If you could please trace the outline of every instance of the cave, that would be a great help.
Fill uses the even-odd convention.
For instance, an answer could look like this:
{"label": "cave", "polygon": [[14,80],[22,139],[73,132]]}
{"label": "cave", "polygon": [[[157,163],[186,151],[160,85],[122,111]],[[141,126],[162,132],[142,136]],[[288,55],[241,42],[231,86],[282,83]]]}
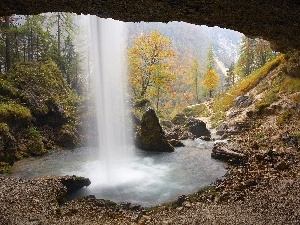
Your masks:
{"label": "cave", "polygon": [[71,12],[79,14],[89,14],[96,15],[102,18],[111,18],[127,22],[138,22],[142,21],[149,22],[159,22],[182,21],[198,25],[217,26],[222,28],[226,28],[238,31],[250,37],[259,37],[264,39],[270,41],[274,50],[282,52],[287,52],[293,50],[300,50],[300,0],[241,0],[237,1],[225,0],[196,0],[179,1],[177,0],[141,0],[137,1],[125,0],[120,1],[112,0],[54,0],[50,1],[46,0],[15,0],[15,1],[3,1],[0,6],[0,16],[16,14],[30,15],[48,12]]}

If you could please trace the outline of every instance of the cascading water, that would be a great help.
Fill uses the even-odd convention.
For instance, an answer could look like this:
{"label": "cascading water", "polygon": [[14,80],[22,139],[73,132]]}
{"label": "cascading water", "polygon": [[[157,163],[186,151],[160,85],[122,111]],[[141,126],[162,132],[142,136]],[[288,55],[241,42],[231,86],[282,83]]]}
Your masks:
{"label": "cascading water", "polygon": [[94,80],[95,96],[96,101],[98,137],[100,169],[103,175],[101,179],[109,184],[114,184],[122,180],[123,173],[126,168],[128,158],[133,145],[130,141],[130,128],[126,114],[128,107],[126,97],[126,45],[126,28],[124,22],[117,21],[110,19],[101,19],[95,16],[90,16],[92,55],[92,62],[93,66],[92,72]]}

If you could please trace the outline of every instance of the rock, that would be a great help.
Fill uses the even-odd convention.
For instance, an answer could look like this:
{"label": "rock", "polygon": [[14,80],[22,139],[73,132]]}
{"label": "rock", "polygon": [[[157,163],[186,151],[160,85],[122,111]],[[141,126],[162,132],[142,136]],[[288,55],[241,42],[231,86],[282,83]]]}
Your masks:
{"label": "rock", "polygon": [[178,206],[182,206],[184,202],[185,202],[189,201],[189,197],[185,195],[181,195],[181,197],[180,195],[177,201],[178,205]]}
{"label": "rock", "polygon": [[233,100],[234,105],[239,108],[244,108],[250,106],[252,104],[252,100],[247,96],[239,96]]}
{"label": "rock", "polygon": [[91,182],[88,178],[80,177],[74,175],[72,176],[65,176],[57,177],[58,180],[67,188],[67,192],[70,193],[74,192],[82,188],[90,185],[91,183]]}
{"label": "rock", "polygon": [[187,122],[188,118],[185,114],[181,113],[178,113],[178,115],[177,113],[171,121],[173,124],[178,125],[183,125]]}
{"label": "rock", "polygon": [[275,165],[275,169],[280,170],[284,170],[289,168],[289,166],[285,161],[281,161]]}
{"label": "rock", "polygon": [[229,115],[229,118],[233,118],[240,114],[241,114],[242,111],[238,110],[236,110],[232,111]]}
{"label": "rock", "polygon": [[159,122],[159,120],[154,110],[155,109],[153,109],[149,107],[142,117],[141,126],[139,131],[137,132],[136,137],[136,144],[138,148],[148,151],[165,152],[172,152],[174,151],[174,147],[169,143],[161,126]]}
{"label": "rock", "polygon": [[223,123],[219,125],[216,129],[216,135],[222,135],[227,132],[227,131],[229,128],[227,124],[225,123]]}
{"label": "rock", "polygon": [[168,141],[170,142],[169,143],[174,147],[184,147],[185,146],[180,140],[172,139]]}
{"label": "rock", "polygon": [[257,181],[254,179],[249,179],[245,181],[245,186],[249,187],[257,185]]}
{"label": "rock", "polygon": [[162,120],[161,123],[162,126],[172,129],[170,128],[174,127],[174,124],[169,120]]}
{"label": "rock", "polygon": [[212,150],[211,157],[224,161],[225,161],[232,164],[238,164],[242,162],[246,159],[246,156],[244,154],[240,153],[227,149],[226,148],[221,146],[215,145]]}
{"label": "rock", "polygon": [[190,118],[186,125],[185,125],[188,129],[196,138],[198,137],[205,136],[209,136],[210,138],[211,134],[210,131],[206,128],[206,124],[202,121],[198,119],[192,118]]}

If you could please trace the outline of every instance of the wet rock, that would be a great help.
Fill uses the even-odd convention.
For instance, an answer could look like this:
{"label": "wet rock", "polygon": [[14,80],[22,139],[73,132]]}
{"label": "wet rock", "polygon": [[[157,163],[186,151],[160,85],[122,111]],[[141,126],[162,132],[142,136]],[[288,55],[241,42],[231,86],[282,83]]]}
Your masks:
{"label": "wet rock", "polygon": [[184,147],[185,146],[180,140],[172,139],[168,141],[170,142],[169,143],[174,147]]}
{"label": "wet rock", "polygon": [[174,151],[174,147],[169,143],[161,126],[159,122],[159,120],[154,110],[154,109],[150,108],[150,106],[144,114],[142,118],[140,130],[137,132],[136,137],[136,144],[138,148],[148,151],[166,152],[170,152]]}
{"label": "wet rock", "polygon": [[91,184],[91,180],[90,182],[89,178],[79,177],[74,175],[72,176],[63,176],[55,178],[58,179],[67,189],[68,193],[71,193],[76,191],[82,188],[90,185]]}
{"label": "wet rock", "polygon": [[244,154],[240,153],[227,149],[226,148],[221,146],[215,145],[212,150],[211,157],[224,161],[225,161],[232,164],[237,164],[243,162],[246,158],[246,156]]}
{"label": "wet rock", "polygon": [[181,197],[180,195],[177,201],[178,205],[178,206],[182,206],[184,202],[185,202],[189,201],[189,197],[185,195],[181,195]]}
{"label": "wet rock", "polygon": [[198,137],[205,136],[209,136],[210,138],[211,134],[210,131],[207,129],[206,124],[202,121],[198,119],[192,118],[190,118],[186,125],[185,125],[192,134],[197,138]]}

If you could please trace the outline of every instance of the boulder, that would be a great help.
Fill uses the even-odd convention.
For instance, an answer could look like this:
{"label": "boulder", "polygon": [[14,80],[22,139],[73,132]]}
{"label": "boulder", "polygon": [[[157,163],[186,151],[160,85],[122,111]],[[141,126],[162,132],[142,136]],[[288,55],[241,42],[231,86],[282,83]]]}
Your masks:
{"label": "boulder", "polygon": [[211,135],[210,131],[206,128],[206,124],[202,121],[198,119],[194,118],[190,118],[188,122],[187,122],[185,126],[188,128],[189,132],[191,132],[197,139],[197,137],[206,136],[210,137]]}
{"label": "boulder", "polygon": [[187,122],[188,118],[185,114],[181,113],[178,113],[178,115],[177,113],[171,121],[173,124],[178,125],[183,125]]}
{"label": "boulder", "polygon": [[139,130],[136,134],[136,144],[138,148],[148,151],[165,152],[172,152],[174,151],[174,147],[169,143],[161,126],[159,122],[159,120],[153,108],[149,107],[146,111],[142,117],[140,129]]}

